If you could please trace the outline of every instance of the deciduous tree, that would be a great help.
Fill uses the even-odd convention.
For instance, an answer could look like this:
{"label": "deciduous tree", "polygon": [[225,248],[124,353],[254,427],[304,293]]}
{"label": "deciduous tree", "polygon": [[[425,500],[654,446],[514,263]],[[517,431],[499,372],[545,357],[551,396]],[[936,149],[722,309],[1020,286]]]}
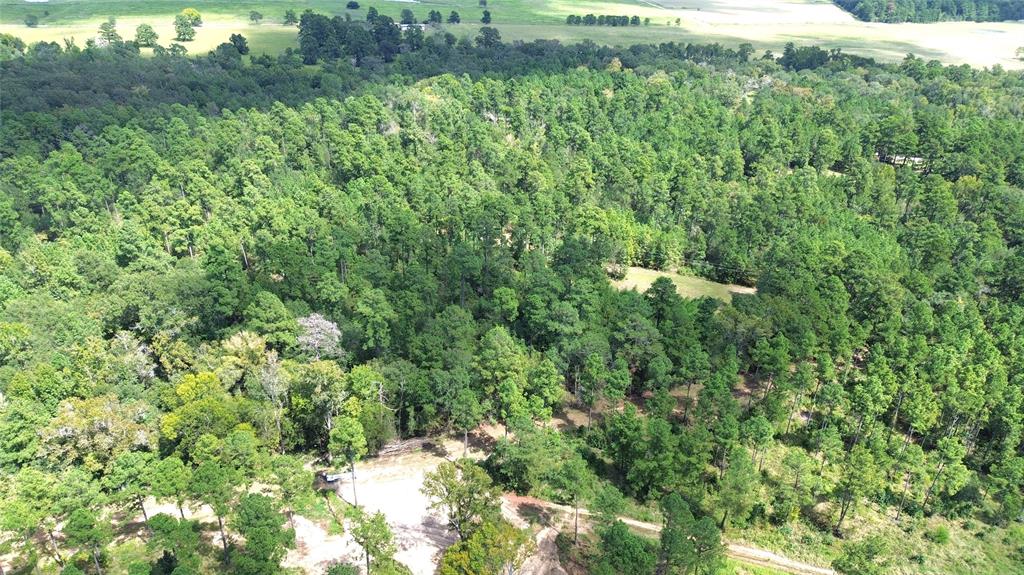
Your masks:
{"label": "deciduous tree", "polygon": [[151,25],[143,23],[136,27],[135,42],[141,46],[146,47],[151,47],[155,46],[159,37]]}
{"label": "deciduous tree", "polygon": [[435,471],[426,473],[421,491],[431,500],[431,508],[440,510],[446,515],[449,528],[456,533],[460,540],[467,540],[481,523],[495,516],[498,511],[501,492],[484,470],[468,459],[461,459],[455,462],[442,462]]}

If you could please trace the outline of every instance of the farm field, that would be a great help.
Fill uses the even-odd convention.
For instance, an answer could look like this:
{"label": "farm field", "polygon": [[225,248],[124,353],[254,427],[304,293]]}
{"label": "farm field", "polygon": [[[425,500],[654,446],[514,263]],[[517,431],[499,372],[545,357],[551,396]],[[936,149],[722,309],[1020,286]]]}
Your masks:
{"label": "farm field", "polygon": [[635,289],[640,292],[644,292],[660,277],[668,277],[676,285],[677,291],[682,297],[691,298],[710,297],[730,302],[733,294],[748,293],[755,293],[757,289],[738,285],[718,283],[698,277],[637,267],[629,267],[624,279],[611,282],[616,288],[624,290]]}
{"label": "farm field", "polygon": [[[885,60],[897,60],[912,52],[922,57],[957,64],[966,63],[977,67],[999,64],[1008,69],[1024,68],[1024,63],[1015,57],[1015,51],[1024,41],[1024,23],[947,22],[928,24],[890,24],[859,22],[827,0],[643,0],[631,1],[501,0],[489,4],[493,22],[506,40],[558,39],[567,42],[589,39],[602,44],[617,45],[668,42],[718,42],[734,46],[747,41],[757,49],[779,51],[788,42],[819,45]],[[139,2],[130,0],[52,0],[46,1],[0,0],[0,32],[14,34],[28,41],[59,41],[73,36],[80,44],[95,35],[97,26],[109,16],[116,16],[120,33],[129,39],[140,22],[152,24],[165,44],[173,37],[172,16],[186,6],[196,7],[204,16],[205,25],[197,30],[197,38],[186,45],[190,52],[202,53],[225,41],[228,35],[239,32],[249,38],[254,53],[273,53],[296,44],[295,28],[280,25],[285,9],[310,10],[328,14],[348,13],[361,20],[370,5],[395,18],[404,8],[412,9],[421,20],[429,10],[461,12],[463,24],[443,26],[458,37],[475,35],[482,10],[476,0],[379,0],[363,3],[359,10],[345,11],[344,2],[279,0],[230,1],[216,0]],[[619,28],[565,25],[565,16],[586,13],[628,15],[651,19],[648,26]],[[30,29],[22,23],[29,13],[40,17],[40,26]],[[247,15],[254,9],[265,16],[261,24],[250,23]]]}

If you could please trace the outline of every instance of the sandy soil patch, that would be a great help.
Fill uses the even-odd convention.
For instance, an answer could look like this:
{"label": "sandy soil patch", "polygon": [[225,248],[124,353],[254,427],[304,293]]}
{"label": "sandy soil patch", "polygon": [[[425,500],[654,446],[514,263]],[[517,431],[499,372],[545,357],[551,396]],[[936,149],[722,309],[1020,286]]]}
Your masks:
{"label": "sandy soil patch", "polygon": [[[462,442],[449,440],[438,444],[427,443],[424,449],[357,464],[355,498],[368,512],[383,512],[393,532],[398,550],[395,559],[408,567],[414,575],[432,575],[442,550],[456,541],[454,535],[447,532],[444,517],[428,510],[429,501],[420,491],[425,473],[432,471],[445,460],[462,454]],[[284,562],[285,567],[297,567],[310,574],[323,573],[330,564],[343,560],[360,566],[364,560],[362,551],[348,535],[331,535],[323,526],[296,515],[297,547],[289,553]],[[350,504],[354,500],[350,478],[346,474],[339,487],[339,495]]]}

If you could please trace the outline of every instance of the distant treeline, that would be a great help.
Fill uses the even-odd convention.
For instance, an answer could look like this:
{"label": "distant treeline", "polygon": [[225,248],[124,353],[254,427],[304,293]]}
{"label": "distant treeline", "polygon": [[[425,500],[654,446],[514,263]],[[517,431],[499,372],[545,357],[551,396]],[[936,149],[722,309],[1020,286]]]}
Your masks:
{"label": "distant treeline", "polygon": [[[637,46],[627,50],[584,42],[569,45],[548,39],[486,47],[469,39],[457,40],[450,34],[429,34],[419,40],[418,29],[402,35],[395,53],[393,23],[378,22],[380,42],[362,43],[363,36],[343,23],[345,18],[326,18],[329,29],[319,17],[306,16],[299,33],[301,50],[288,49],[276,56],[254,55],[246,67],[237,50],[215,50],[206,55],[186,56],[183,50],[163,49],[146,58],[133,42],[119,42],[106,47],[80,48],[73,43],[39,42],[29,45],[10,35],[0,35],[0,67],[5,79],[0,95],[0,158],[8,157],[23,146],[40,147],[46,154],[57,146],[70,133],[98,133],[108,124],[126,121],[126,108],[159,110],[183,104],[213,115],[224,109],[254,108],[269,109],[276,101],[292,107],[321,98],[356,93],[389,74],[417,80],[445,73],[475,77],[507,77],[541,71],[553,73],[580,67],[603,68],[616,57],[625,68],[649,67],[673,72],[690,62],[734,67],[746,63],[753,50],[749,45],[734,49],[718,44],[670,43]],[[826,64],[844,69],[875,65],[872,60],[843,53]],[[34,114],[60,110],[59,121],[26,127],[13,119],[22,117],[29,125]],[[319,68],[304,68],[301,63],[315,59]],[[794,64],[820,58],[793,58]],[[361,23],[371,34],[374,27]],[[382,56],[392,54],[390,63]]]}
{"label": "distant treeline", "polygon": [[641,23],[639,16],[603,15],[587,14],[583,16],[575,15],[571,15],[566,18],[566,24],[571,25],[596,26],[611,26],[615,27],[634,26],[639,26]]}
{"label": "distant treeline", "polygon": [[835,3],[861,20],[887,22],[931,22],[947,20],[988,21],[1024,20],[1024,1],[1018,0],[835,0]]}

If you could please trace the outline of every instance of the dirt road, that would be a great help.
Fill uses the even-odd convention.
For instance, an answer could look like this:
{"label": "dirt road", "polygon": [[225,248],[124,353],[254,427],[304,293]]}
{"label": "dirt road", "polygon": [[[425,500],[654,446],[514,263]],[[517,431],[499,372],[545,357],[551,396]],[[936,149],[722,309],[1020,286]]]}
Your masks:
{"label": "dirt road", "polygon": [[[834,570],[793,560],[775,553],[754,547],[737,543],[727,543],[727,556],[743,562],[774,569],[795,575],[837,575]],[[557,517],[553,514],[549,516],[548,521],[562,529],[570,528],[574,511],[572,507],[558,504],[531,497],[506,495],[506,505],[520,515],[523,508],[530,509],[530,515],[536,515],[537,508],[559,513]],[[645,522],[625,517],[619,517],[622,522],[636,529],[656,533],[660,532],[661,528],[659,524]],[[582,508],[578,511],[581,517],[588,517],[592,515],[590,511]]]}

